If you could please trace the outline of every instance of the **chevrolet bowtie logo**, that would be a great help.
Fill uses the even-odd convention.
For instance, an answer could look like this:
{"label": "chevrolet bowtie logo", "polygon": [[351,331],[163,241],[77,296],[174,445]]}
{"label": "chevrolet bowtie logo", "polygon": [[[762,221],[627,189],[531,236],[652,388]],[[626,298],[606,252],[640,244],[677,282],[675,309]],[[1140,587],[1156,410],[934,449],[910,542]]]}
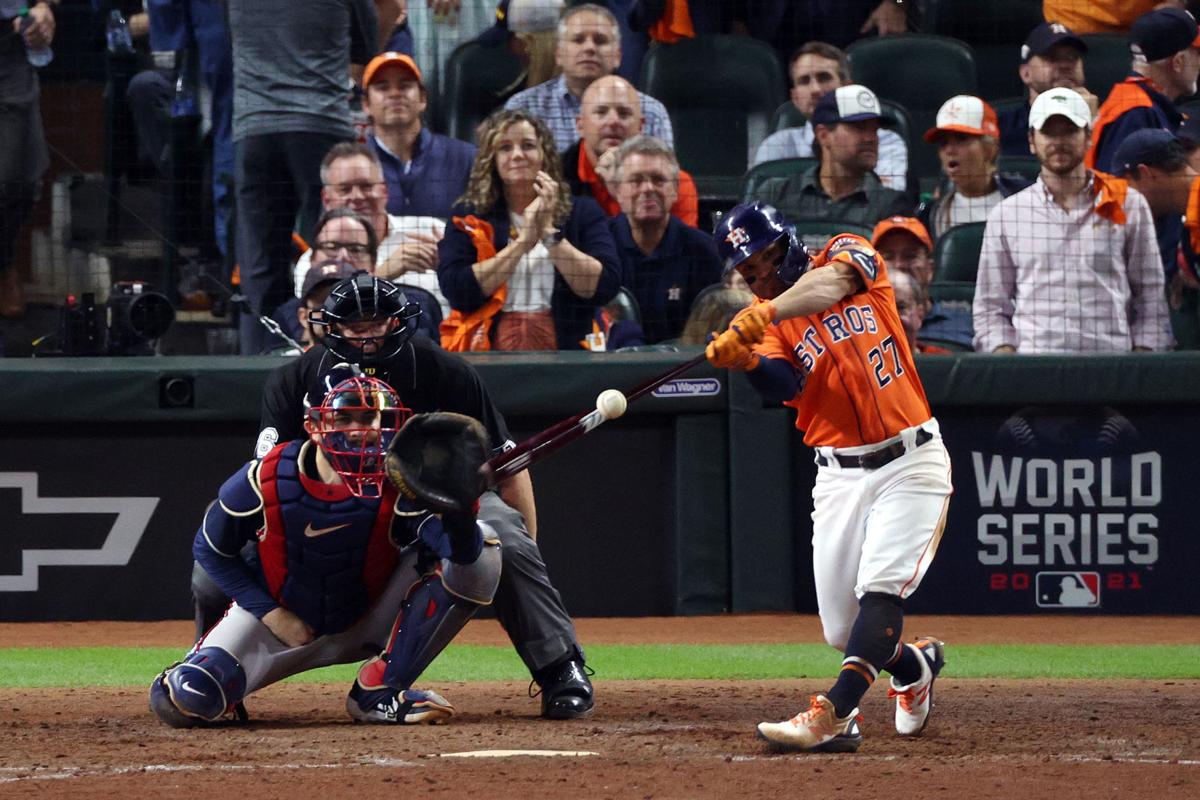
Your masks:
{"label": "chevrolet bowtie logo", "polygon": [[314,529],[310,523],[308,523],[304,532],[305,536],[310,538],[317,537],[336,531],[349,526],[351,523],[346,523],[326,528]]}

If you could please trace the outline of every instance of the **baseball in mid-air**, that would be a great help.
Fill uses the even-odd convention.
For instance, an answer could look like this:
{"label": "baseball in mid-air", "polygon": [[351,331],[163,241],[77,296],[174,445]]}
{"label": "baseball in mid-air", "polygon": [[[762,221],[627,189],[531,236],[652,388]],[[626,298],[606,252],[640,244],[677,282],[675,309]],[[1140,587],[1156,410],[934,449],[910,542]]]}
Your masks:
{"label": "baseball in mid-air", "polygon": [[615,389],[607,389],[599,394],[596,400],[596,407],[607,420],[616,419],[623,415],[627,407],[627,401],[623,393]]}

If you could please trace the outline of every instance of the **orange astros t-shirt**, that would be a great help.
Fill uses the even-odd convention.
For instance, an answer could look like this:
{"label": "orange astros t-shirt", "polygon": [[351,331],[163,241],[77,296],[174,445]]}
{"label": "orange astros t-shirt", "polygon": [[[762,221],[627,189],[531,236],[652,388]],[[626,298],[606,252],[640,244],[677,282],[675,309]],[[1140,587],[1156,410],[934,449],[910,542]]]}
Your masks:
{"label": "orange astros t-shirt", "polygon": [[929,421],[931,413],[908,346],[883,258],[861,237],[845,234],[834,237],[814,261],[815,269],[835,260],[850,264],[859,273],[865,288],[818,314],[784,320],[768,327],[763,343],[755,351],[763,357],[789,360],[799,375],[797,394],[786,403],[797,410],[796,426],[805,432],[804,443],[810,446],[853,447],[877,443],[897,435],[902,430]]}

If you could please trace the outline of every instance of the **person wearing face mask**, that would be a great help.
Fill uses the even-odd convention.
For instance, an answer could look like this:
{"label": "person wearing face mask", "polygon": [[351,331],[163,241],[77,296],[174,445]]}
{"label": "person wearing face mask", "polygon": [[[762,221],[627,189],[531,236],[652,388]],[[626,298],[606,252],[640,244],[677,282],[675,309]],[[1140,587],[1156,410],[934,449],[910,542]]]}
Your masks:
{"label": "person wearing face mask", "polygon": [[1191,14],[1179,8],[1159,8],[1143,15],[1134,22],[1129,34],[1132,64],[1130,77],[1114,87],[1099,110],[1086,160],[1086,167],[1109,173],[1114,171],[1117,148],[1132,132],[1148,128],[1162,128],[1175,134],[1184,117],[1175,105],[1181,98],[1195,94],[1200,73],[1200,29]]}
{"label": "person wearing face mask", "polygon": [[[616,196],[619,190],[614,175],[616,150],[621,144],[642,132],[643,119],[637,90],[626,79],[613,75],[597,79],[585,90],[577,123],[580,139],[562,155],[564,176],[574,196],[591,196],[611,218],[621,212],[621,206]],[[698,193],[692,176],[679,169],[676,197],[670,208],[672,214],[690,226],[697,227],[699,218]]]}
{"label": "person wearing face mask", "polygon": [[1030,106],[1040,93],[1054,87],[1072,88],[1085,99],[1094,114],[1100,102],[1084,86],[1084,59],[1088,47],[1071,29],[1059,23],[1043,23],[1032,30],[1020,50],[1019,76],[1025,87],[1025,103],[999,112],[998,121],[1001,133],[1001,152],[1007,156],[1029,156],[1028,123]]}
{"label": "person wearing face mask", "polygon": [[611,301],[620,287],[620,267],[604,213],[589,197],[572,198],[562,178],[561,162],[551,133],[543,121],[524,111],[497,111],[486,125],[470,181],[439,246],[438,281],[453,310],[442,326],[442,346],[451,350],[538,350],[577,349],[590,331],[595,309]]}
{"label": "person wearing face mask", "polygon": [[939,110],[935,126],[925,133],[924,139],[937,147],[942,168],[947,180],[938,190],[932,203],[925,206],[919,215],[935,238],[957,224],[986,221],[989,211],[1004,198],[1026,187],[1031,182],[1019,175],[1000,174],[997,169],[999,128],[995,111],[980,98],[966,95],[951,97]]}
{"label": "person wearing face mask", "polygon": [[701,290],[720,281],[723,269],[710,235],[684,224],[670,212],[678,194],[680,170],[673,152],[665,143],[648,136],[634,136],[615,150],[614,179],[622,212],[609,220],[622,267],[622,284],[630,289],[638,301],[645,344],[652,344],[677,337],[681,334],[694,300]]}

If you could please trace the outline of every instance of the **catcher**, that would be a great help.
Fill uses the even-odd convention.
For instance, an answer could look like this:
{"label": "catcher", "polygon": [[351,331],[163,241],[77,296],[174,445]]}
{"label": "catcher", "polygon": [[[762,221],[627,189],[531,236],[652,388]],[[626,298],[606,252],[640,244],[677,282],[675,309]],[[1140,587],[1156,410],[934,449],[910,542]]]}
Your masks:
{"label": "catcher", "polygon": [[[329,389],[320,405],[309,410],[304,427],[308,437],[276,446],[261,461],[253,460],[228,479],[207,511],[193,544],[194,556],[234,602],[224,617],[182,660],[153,679],[149,706],[162,721],[176,728],[204,725],[241,711],[242,698],[276,681],[320,666],[358,661],[365,652],[379,652],[362,665],[345,704],[351,718],[370,723],[433,724],[452,716],[455,709],[436,692],[413,689],[413,683],[480,607],[491,602],[500,574],[500,543],[491,528],[475,518],[477,500],[484,487],[480,470],[489,449],[487,433],[477,419],[449,413],[411,415],[388,384],[353,374],[342,365],[323,380]],[[238,554],[243,545],[256,539],[260,566],[252,569]]]}

